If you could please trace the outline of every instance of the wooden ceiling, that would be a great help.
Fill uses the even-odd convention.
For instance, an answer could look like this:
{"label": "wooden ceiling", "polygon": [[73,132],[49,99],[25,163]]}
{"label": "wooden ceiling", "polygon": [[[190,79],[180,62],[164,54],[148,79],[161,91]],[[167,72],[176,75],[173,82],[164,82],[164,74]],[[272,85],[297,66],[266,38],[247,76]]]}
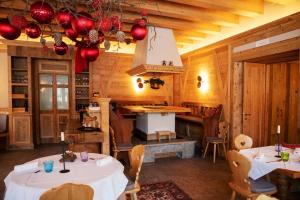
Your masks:
{"label": "wooden ceiling", "polygon": [[[223,27],[229,27],[238,26],[241,17],[248,17],[253,18],[263,13],[264,9],[264,3],[277,3],[282,4],[289,0],[206,0],[128,0],[126,1],[137,6],[132,7],[125,3],[122,5],[123,13],[123,20],[124,24],[122,30],[129,35],[130,29],[136,18],[140,18],[140,10],[142,9],[148,11],[148,20],[151,25],[173,29],[176,39],[178,48],[182,48],[183,46],[190,45],[200,42],[210,35],[219,33]],[[0,0],[0,18],[3,18],[12,13],[26,10],[26,0]],[[64,31],[58,26],[53,27],[59,31]],[[28,20],[32,21],[31,17],[27,13]],[[77,10],[85,9],[81,7]]]}

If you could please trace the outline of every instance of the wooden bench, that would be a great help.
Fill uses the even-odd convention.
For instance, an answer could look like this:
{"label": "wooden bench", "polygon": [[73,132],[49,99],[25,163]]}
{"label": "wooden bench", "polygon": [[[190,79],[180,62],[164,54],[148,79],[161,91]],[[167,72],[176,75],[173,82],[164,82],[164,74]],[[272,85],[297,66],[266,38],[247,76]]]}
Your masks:
{"label": "wooden bench", "polygon": [[[222,105],[216,104],[205,104],[193,102],[183,102],[181,106],[189,108],[191,109],[191,113],[183,114],[177,114],[176,117],[177,126],[176,133],[180,135],[189,138],[195,139],[202,140],[205,130],[204,131],[205,125],[205,121],[209,121],[209,118],[215,116],[213,115],[217,114],[217,120],[219,120],[222,110]],[[195,134],[191,134],[191,129],[196,129]],[[184,124],[184,129],[186,130],[182,130],[182,124]],[[211,131],[207,129],[206,131]]]}

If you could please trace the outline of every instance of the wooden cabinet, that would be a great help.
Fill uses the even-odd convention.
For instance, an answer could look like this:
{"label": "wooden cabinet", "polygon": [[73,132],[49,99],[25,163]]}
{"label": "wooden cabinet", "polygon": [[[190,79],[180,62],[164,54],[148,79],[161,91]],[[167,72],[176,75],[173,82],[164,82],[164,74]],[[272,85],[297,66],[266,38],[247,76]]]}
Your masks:
{"label": "wooden cabinet", "polygon": [[10,138],[10,144],[12,148],[33,148],[32,138],[31,115],[27,114],[28,115],[20,114],[13,114],[11,117],[12,120],[11,121],[12,126]]}

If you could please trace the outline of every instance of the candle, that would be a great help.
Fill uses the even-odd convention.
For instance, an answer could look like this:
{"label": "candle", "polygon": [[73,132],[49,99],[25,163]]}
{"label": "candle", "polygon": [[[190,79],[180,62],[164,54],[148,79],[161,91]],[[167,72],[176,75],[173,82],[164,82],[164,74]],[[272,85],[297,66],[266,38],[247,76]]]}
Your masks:
{"label": "candle", "polygon": [[64,141],[64,132],[61,132],[61,141]]}
{"label": "candle", "polygon": [[278,125],[277,128],[277,134],[280,134],[280,125]]}

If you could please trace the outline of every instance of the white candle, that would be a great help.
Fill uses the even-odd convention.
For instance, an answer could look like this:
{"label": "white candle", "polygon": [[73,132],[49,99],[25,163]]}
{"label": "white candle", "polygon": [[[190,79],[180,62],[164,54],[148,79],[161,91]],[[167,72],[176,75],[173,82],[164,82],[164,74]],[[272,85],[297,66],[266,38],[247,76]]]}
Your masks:
{"label": "white candle", "polygon": [[280,125],[278,125],[277,128],[277,134],[280,134]]}
{"label": "white candle", "polygon": [[61,141],[64,141],[64,132],[61,132]]}

